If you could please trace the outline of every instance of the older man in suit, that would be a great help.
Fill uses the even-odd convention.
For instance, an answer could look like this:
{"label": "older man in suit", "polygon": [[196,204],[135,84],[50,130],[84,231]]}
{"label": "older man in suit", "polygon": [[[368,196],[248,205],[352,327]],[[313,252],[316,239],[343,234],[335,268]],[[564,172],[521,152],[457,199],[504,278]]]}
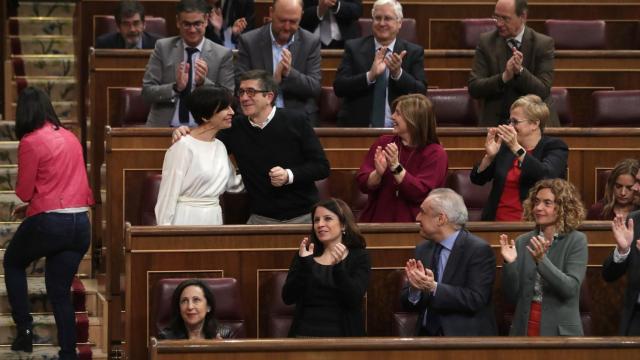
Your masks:
{"label": "older man in suit", "polygon": [[203,37],[208,19],[209,8],[205,0],[181,0],[177,6],[177,26],[181,35],[164,39],[158,41],[153,52],[150,57],[143,80],[142,97],[152,106],[147,121],[147,126],[154,127],[161,127],[186,125],[195,126],[195,121],[184,105],[183,99],[197,86],[218,84],[234,90],[232,51]]}
{"label": "older man in suit", "polygon": [[409,284],[402,292],[402,303],[407,310],[416,311],[420,313],[416,327],[416,336],[492,336],[498,334],[491,302],[496,263],[494,253],[487,242],[464,229],[468,217],[468,213],[462,197],[449,188],[433,189],[423,203],[417,218],[421,227],[420,233],[427,241],[417,245],[415,258],[406,262],[405,271]]}
{"label": "older man in suit", "polygon": [[[612,228],[616,246],[603,264],[602,275],[607,282],[613,282],[627,274],[627,288],[626,288],[619,329],[619,335],[628,336],[640,336],[640,240],[640,211],[633,211],[626,220],[621,216],[616,216],[612,224]],[[638,173],[633,188],[634,192],[640,193],[640,173]]]}
{"label": "older man in suit", "polygon": [[469,93],[472,97],[482,100],[481,126],[495,126],[509,123],[509,110],[512,103],[520,97],[529,94],[536,94],[549,105],[551,112],[547,126],[560,126],[555,108],[550,102],[550,94],[554,72],[554,40],[526,26],[528,7],[526,0],[497,0],[493,17],[496,22],[496,29],[481,35],[475,54],[468,84]]}
{"label": "older man in suit", "polygon": [[144,8],[140,2],[136,1],[121,1],[116,8],[114,15],[118,31],[99,36],[96,40],[96,48],[131,49],[153,49],[159,36],[145,31],[145,19]]}
{"label": "older man in suit", "polygon": [[316,99],[319,95],[321,90],[320,55],[320,42],[318,36],[298,27],[302,16],[302,0],[275,0],[270,9],[271,22],[240,36],[238,43],[238,54],[235,69],[236,80],[244,72],[254,69],[264,70],[273,75],[280,91],[276,99],[276,107],[291,109],[303,112],[308,118],[312,125],[316,123],[318,108]]}
{"label": "older man in suit", "polygon": [[333,85],[337,96],[343,98],[343,105],[338,114],[338,122],[339,126],[358,127],[392,127],[390,106],[397,97],[412,93],[426,93],[426,82],[424,70],[424,49],[420,46],[396,37],[402,25],[402,5],[397,0],[377,0],[373,5],[372,13],[373,21],[372,30],[374,35],[350,40],[345,43],[345,51]]}

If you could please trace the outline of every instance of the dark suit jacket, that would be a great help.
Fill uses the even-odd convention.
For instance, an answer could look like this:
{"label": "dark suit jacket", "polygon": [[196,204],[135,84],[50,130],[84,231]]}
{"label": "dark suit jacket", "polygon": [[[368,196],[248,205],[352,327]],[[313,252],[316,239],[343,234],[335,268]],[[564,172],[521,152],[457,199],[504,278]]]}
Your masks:
{"label": "dark suit jacket", "polygon": [[[319,37],[303,29],[299,29],[294,36],[294,41],[289,48],[293,58],[291,71],[281,82],[278,87],[278,91],[282,93],[285,108],[301,111],[307,114],[311,124],[315,124],[318,110],[317,99],[321,91],[320,53],[320,42]],[[262,69],[273,75],[273,67],[272,44],[270,32],[270,23],[241,35],[238,42],[238,52],[235,64],[235,70],[236,82],[240,74],[253,69]]]}
{"label": "dark suit jacket", "polygon": [[482,100],[483,106],[481,117],[479,122],[479,126],[495,126],[506,122],[509,117],[509,108],[516,99],[527,94],[536,94],[550,105],[551,114],[547,126],[559,126],[559,121],[554,107],[550,102],[550,93],[553,81],[554,67],[554,44],[553,39],[526,27],[524,32],[520,50],[524,55],[523,63],[524,71],[505,84],[501,77],[506,65],[512,54],[504,38],[500,37],[496,30],[482,34],[476,49],[468,84],[469,93],[472,97]]}
{"label": "dark suit jacket", "polygon": [[[255,19],[254,0],[228,0],[224,2],[224,6],[222,10],[222,14],[228,27],[232,27],[236,20],[244,17],[247,22],[247,26],[243,32],[244,33],[249,31],[255,28]],[[216,34],[211,24],[208,24],[205,33],[205,37],[220,45],[224,45],[224,33]],[[236,37],[231,39],[234,44],[237,43],[238,38]]]}
{"label": "dark suit jacket", "polygon": [[[124,39],[119,32],[113,32],[111,33],[103,34],[96,39],[96,48],[101,48],[122,49],[126,48]],[[153,49],[157,40],[161,37],[160,36],[146,32],[142,32],[142,49]]]}
{"label": "dark suit jacket", "polygon": [[[373,98],[374,84],[368,84],[366,74],[371,67],[375,53],[374,36],[368,36],[346,41],[343,58],[336,75],[333,86],[336,96],[343,98],[343,103],[338,115],[338,125],[348,127],[368,127],[370,123],[371,111],[373,104]],[[424,70],[424,49],[420,46],[397,37],[393,52],[400,53],[405,49],[407,53],[402,63],[402,74],[397,81],[389,77],[388,86],[388,100],[390,105],[398,96],[414,93],[426,94],[427,85]]]}
{"label": "dark suit jacket", "polygon": [[[438,313],[440,319],[444,336],[497,336],[497,327],[491,301],[495,276],[496,263],[493,251],[487,242],[463,229],[458,236],[449,257],[443,274],[442,281],[438,283],[435,295],[423,292],[420,301],[414,305],[408,300],[409,292],[409,287],[403,289],[401,301],[407,310],[420,312],[415,333],[418,334],[427,308],[429,313]],[[415,260],[421,260],[425,266],[429,267],[435,247],[434,241],[425,241],[417,246]]]}
{"label": "dark suit jacket", "polygon": [[[338,12],[334,14],[343,41],[344,41],[356,38],[360,36],[360,32],[358,24],[358,20],[362,15],[362,0],[340,0],[340,7]],[[313,33],[320,24],[320,20],[317,15],[318,0],[304,0],[304,10],[300,25],[303,28]]]}
{"label": "dark suit jacket", "polygon": [[634,222],[634,233],[629,256],[622,263],[615,263],[613,260],[613,251],[608,257],[603,264],[602,273],[604,279],[608,282],[612,282],[627,274],[627,287],[625,292],[624,301],[619,329],[619,335],[627,335],[628,329],[640,291],[640,252],[637,248],[636,244],[637,240],[640,236],[640,211],[634,211],[629,216]]}
{"label": "dark suit jacket", "polygon": [[[566,179],[568,154],[568,147],[563,140],[543,135],[531,154],[526,154],[521,166],[520,187],[520,200],[524,201],[528,194],[529,190],[537,181],[547,178],[559,178]],[[497,207],[504,188],[507,174],[513,165],[515,156],[505,144],[503,144],[490,166],[479,174],[478,169],[479,163],[474,166],[470,175],[471,182],[478,185],[482,185],[489,181],[493,180],[491,192],[482,212],[482,221],[495,221]]]}

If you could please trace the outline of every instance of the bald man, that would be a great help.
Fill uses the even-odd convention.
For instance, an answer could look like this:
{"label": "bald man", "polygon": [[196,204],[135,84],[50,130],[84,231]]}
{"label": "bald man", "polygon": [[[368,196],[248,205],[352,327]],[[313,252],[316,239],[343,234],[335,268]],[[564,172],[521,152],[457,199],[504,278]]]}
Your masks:
{"label": "bald man", "polygon": [[238,56],[235,66],[236,80],[243,73],[249,70],[256,69],[264,70],[273,75],[280,91],[276,99],[276,107],[291,109],[303,112],[312,126],[316,124],[318,108],[316,100],[321,91],[320,54],[320,42],[319,37],[299,27],[302,16],[302,0],[275,0],[270,9],[271,22],[240,36],[238,43]]}
{"label": "bald man", "polygon": [[475,54],[473,64],[468,83],[469,92],[471,96],[482,101],[483,106],[479,125],[490,127],[509,123],[509,110],[512,103],[520,97],[529,94],[534,94],[545,100],[550,109],[550,117],[546,126],[559,126],[557,114],[551,101],[551,90],[554,72],[554,46],[553,39],[526,26],[528,7],[526,0],[498,0],[495,6],[493,18],[496,22],[496,29],[481,35]]}

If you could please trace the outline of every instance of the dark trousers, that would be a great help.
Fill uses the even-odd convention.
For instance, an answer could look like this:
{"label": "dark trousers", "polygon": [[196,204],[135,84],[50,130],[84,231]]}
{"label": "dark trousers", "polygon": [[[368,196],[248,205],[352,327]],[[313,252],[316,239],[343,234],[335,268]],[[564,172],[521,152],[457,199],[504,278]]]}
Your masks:
{"label": "dark trousers", "polygon": [[90,225],[87,212],[73,214],[53,213],[42,213],[26,218],[20,225],[5,252],[4,261],[5,281],[13,319],[19,329],[31,329],[33,321],[30,311],[28,298],[26,274],[25,269],[32,262],[42,257],[46,257],[45,280],[47,295],[52,306],[57,328],[60,360],[77,359],[75,313],[71,300],[70,288],[79,264],[90,244]]}

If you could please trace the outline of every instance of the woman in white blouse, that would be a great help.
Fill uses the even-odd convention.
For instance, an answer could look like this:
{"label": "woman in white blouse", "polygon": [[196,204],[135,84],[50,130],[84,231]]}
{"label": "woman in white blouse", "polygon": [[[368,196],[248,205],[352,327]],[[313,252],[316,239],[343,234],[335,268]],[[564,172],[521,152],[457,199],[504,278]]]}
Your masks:
{"label": "woman in white blouse", "polygon": [[231,107],[232,95],[227,88],[216,86],[207,86],[198,88],[185,99],[187,108],[191,113],[198,126],[190,131],[189,135],[185,136],[170,147],[165,155],[162,173],[162,180],[155,209],[157,225],[222,225],[222,212],[219,203],[219,196],[226,191],[235,192],[243,191],[241,175],[235,173],[235,169],[228,156],[225,146],[216,136],[220,130],[231,127],[234,113]]}

